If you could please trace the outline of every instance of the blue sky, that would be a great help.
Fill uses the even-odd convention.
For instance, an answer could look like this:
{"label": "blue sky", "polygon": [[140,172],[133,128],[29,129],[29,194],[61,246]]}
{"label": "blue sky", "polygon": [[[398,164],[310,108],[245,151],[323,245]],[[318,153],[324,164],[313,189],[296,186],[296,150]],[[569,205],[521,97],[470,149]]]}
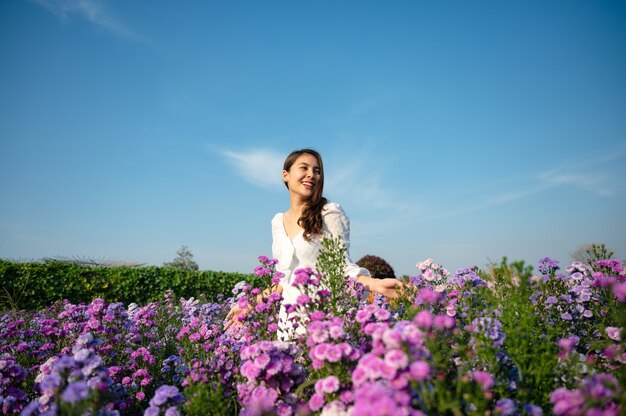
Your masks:
{"label": "blue sky", "polygon": [[160,264],[173,258],[179,246],[188,245],[202,269],[250,272],[260,254],[271,254],[270,218],[288,207],[288,196],[280,178],[282,160],[294,148],[314,147],[325,157],[327,198],[340,202],[352,220],[352,259],[371,253],[387,259],[399,274],[415,274],[415,263],[431,257],[450,269],[499,261],[502,256],[535,264],[544,255],[569,263],[571,253],[582,244],[602,241],[623,257],[626,253],[626,6],[620,1],[389,1],[216,1],[200,2],[73,0],[16,0],[0,2],[0,187],[0,258],[27,259],[61,256]]}

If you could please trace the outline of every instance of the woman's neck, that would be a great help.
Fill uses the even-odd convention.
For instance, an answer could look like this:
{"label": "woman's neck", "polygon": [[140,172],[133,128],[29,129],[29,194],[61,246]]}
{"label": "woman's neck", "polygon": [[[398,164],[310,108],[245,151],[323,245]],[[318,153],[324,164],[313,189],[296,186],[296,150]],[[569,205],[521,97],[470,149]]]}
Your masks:
{"label": "woman's neck", "polygon": [[307,202],[301,199],[291,195],[290,206],[289,210],[290,209],[293,216],[296,220],[300,218],[306,206]]}

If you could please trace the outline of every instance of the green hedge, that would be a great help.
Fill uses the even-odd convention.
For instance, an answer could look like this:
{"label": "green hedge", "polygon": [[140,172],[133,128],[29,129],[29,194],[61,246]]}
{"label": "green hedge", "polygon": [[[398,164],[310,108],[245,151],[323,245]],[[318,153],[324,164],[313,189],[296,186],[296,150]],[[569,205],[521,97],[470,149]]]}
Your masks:
{"label": "green hedge", "polygon": [[122,302],[127,305],[132,302],[144,304],[162,297],[166,290],[171,289],[177,297],[197,297],[203,293],[208,300],[215,300],[220,293],[230,297],[232,289],[237,282],[244,280],[254,285],[259,283],[255,275],[247,274],[207,271],[190,271],[152,266],[135,268],[125,267],[92,267],[57,261],[21,263],[0,259],[0,310],[15,309],[23,309],[34,310],[45,307],[58,300],[66,299],[74,303],[88,302],[97,297],[102,298],[110,302]]}

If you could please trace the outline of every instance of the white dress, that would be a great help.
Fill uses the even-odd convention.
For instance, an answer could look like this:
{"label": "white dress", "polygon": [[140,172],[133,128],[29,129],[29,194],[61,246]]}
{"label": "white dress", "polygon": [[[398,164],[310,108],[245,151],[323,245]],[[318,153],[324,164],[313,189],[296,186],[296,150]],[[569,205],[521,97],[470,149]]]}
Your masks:
{"label": "white dress", "polygon": [[[315,266],[320,249],[322,238],[332,236],[339,237],[346,249],[345,262],[345,276],[355,278],[359,275],[371,276],[369,271],[352,262],[349,255],[350,235],[350,221],[339,204],[329,201],[322,210],[323,226],[323,235],[312,236],[311,241],[305,241],[302,230],[292,238],[287,235],[284,225],[283,212],[276,214],[272,220],[272,257],[278,260],[276,270],[282,272],[284,275],[280,282],[283,289],[282,295],[283,299],[279,315],[279,338],[284,340],[292,337],[293,331],[287,321],[288,316],[285,310],[284,304],[295,304],[298,297],[301,293],[297,287],[291,286],[295,276],[293,272],[298,269],[309,267],[315,270]],[[304,328],[298,328],[295,333],[300,334],[304,333]]]}

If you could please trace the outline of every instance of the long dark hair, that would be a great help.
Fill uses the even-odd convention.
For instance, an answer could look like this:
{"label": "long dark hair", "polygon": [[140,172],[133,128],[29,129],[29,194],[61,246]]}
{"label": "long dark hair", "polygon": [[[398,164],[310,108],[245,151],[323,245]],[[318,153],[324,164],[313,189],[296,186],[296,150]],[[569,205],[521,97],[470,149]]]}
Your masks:
{"label": "long dark hair", "polygon": [[[313,236],[322,234],[323,228],[322,210],[328,201],[323,195],[324,173],[322,158],[320,154],[316,151],[311,149],[300,149],[290,153],[285,160],[283,167],[284,171],[289,171],[292,166],[299,157],[304,154],[310,154],[316,158],[320,169],[320,177],[316,183],[313,194],[306,204],[301,216],[297,222],[299,226],[303,228],[304,232],[303,235],[306,241],[310,241]],[[285,181],[285,186],[289,186]]]}

